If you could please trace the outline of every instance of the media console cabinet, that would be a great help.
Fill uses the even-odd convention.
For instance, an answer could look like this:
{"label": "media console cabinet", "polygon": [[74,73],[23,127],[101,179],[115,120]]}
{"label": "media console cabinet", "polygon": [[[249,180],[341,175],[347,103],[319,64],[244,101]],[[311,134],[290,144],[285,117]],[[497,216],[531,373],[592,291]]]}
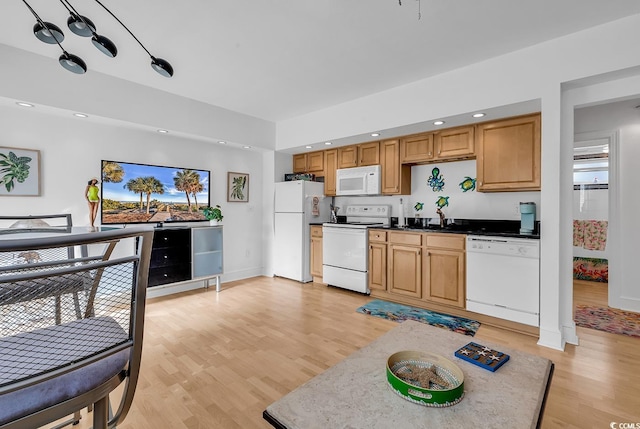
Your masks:
{"label": "media console cabinet", "polygon": [[208,280],[216,278],[216,291],[220,292],[220,276],[223,272],[223,226],[188,227],[180,226],[155,228],[151,256],[148,283],[148,287],[153,287],[175,283],[203,280],[208,288]]}

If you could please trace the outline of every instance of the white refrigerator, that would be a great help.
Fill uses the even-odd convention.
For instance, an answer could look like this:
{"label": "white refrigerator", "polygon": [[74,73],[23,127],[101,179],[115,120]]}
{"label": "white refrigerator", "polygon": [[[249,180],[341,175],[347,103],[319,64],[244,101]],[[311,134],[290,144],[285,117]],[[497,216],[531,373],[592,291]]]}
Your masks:
{"label": "white refrigerator", "polygon": [[274,275],[291,279],[301,282],[309,282],[313,280],[310,271],[310,223],[329,222],[331,197],[324,197],[324,184],[319,182],[301,181],[279,182],[275,184],[274,257]]}

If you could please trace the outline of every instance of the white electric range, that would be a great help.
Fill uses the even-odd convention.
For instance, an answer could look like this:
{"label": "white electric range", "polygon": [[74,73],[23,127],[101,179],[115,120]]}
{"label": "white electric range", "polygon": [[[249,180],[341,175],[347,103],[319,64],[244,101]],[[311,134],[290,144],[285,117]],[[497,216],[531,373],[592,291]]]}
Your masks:
{"label": "white electric range", "polygon": [[354,205],[346,207],[346,223],[323,223],[323,281],[330,285],[366,294],[370,292],[368,286],[368,228],[390,226],[391,209],[390,205]]}

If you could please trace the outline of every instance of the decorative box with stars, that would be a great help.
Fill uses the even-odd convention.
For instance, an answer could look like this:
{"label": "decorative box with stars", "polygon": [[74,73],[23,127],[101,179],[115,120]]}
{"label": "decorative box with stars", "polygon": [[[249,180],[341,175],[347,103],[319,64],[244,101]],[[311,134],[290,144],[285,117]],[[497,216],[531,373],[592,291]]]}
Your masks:
{"label": "decorative box with stars", "polygon": [[489,348],[485,346],[472,342],[471,342],[456,351],[454,355],[459,358],[474,364],[490,371],[494,372],[509,360],[509,355]]}

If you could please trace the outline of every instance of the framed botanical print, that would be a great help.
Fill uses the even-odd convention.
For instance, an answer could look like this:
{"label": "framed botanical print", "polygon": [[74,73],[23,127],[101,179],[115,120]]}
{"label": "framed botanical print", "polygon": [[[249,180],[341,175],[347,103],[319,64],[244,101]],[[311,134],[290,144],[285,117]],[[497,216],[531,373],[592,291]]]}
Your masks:
{"label": "framed botanical print", "polygon": [[40,196],[40,151],[36,150],[20,148],[6,147],[0,146],[0,196]]}
{"label": "framed botanical print", "polygon": [[249,174],[243,173],[232,172],[228,172],[227,195],[227,202],[249,202]]}

